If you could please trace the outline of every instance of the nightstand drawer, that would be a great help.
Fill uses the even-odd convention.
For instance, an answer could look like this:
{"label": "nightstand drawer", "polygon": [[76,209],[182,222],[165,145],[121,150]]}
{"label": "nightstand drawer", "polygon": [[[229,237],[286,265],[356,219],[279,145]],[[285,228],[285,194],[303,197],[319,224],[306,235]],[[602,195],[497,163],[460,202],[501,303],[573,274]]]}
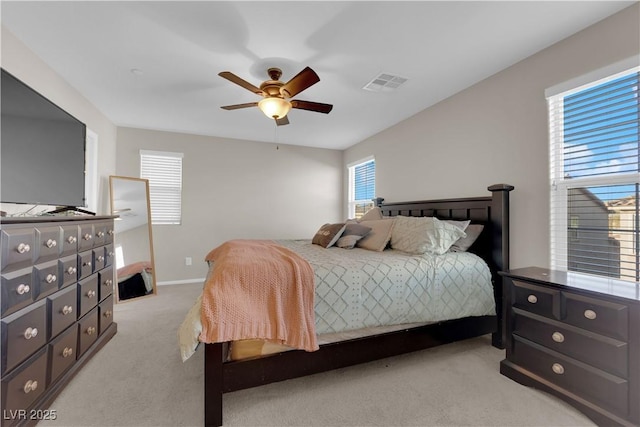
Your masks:
{"label": "nightstand drawer", "polygon": [[582,328],[607,335],[611,337],[626,341],[628,338],[628,309],[626,305],[618,304],[613,302],[600,300],[568,292],[562,292],[565,299],[566,315],[564,321]]}
{"label": "nightstand drawer", "polygon": [[77,289],[78,307],[78,318],[80,318],[97,305],[99,296],[98,293],[98,274],[96,273],[89,277],[84,279],[78,283]]}
{"label": "nightstand drawer", "polygon": [[68,286],[77,282],[78,270],[78,259],[76,255],[71,255],[64,258],[58,259],[59,269],[59,275],[61,279],[60,288]]}
{"label": "nightstand drawer", "polygon": [[513,279],[513,286],[514,297],[513,306],[518,308],[550,318],[560,319],[561,313],[560,308],[561,306],[560,291],[520,281]]}
{"label": "nightstand drawer", "polygon": [[588,400],[622,414],[628,415],[629,384],[627,380],[607,373],[536,344],[514,335],[513,351],[511,360],[525,369],[530,371],[559,386]]}
{"label": "nightstand drawer", "polygon": [[574,358],[578,361],[584,362],[623,378],[628,378],[628,347],[627,343],[596,334],[555,321],[531,314],[519,309],[514,309],[514,326],[513,333],[551,349]]}
{"label": "nightstand drawer", "polygon": [[1,293],[1,310],[2,316],[8,315],[32,303],[34,299],[34,287],[32,281],[32,267],[28,267],[24,269],[2,274],[0,279]]}

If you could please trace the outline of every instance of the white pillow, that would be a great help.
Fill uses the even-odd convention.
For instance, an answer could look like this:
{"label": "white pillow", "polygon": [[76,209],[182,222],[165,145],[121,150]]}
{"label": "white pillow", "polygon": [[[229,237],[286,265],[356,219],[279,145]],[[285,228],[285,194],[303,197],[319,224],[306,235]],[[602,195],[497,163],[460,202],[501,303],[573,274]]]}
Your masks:
{"label": "white pillow", "polygon": [[441,221],[434,217],[416,217],[396,216],[394,225],[391,235],[391,248],[414,254],[422,254],[426,252],[440,255],[448,251],[452,244],[456,242],[460,237],[466,236],[465,232],[461,230],[458,226]]}

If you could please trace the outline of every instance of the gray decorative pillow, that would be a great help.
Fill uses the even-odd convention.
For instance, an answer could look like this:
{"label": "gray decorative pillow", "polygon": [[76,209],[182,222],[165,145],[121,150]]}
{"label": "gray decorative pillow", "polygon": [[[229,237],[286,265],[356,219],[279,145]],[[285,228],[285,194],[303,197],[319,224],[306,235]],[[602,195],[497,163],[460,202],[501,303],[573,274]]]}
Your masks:
{"label": "gray decorative pillow", "polygon": [[359,222],[366,221],[376,220],[380,220],[383,219],[382,210],[378,207],[374,207],[367,211],[359,220]]}
{"label": "gray decorative pillow", "polygon": [[345,223],[340,223],[330,224],[325,224],[317,231],[312,240],[312,243],[319,245],[325,248],[328,248],[335,244],[342,234],[345,229]]}
{"label": "gray decorative pillow", "polygon": [[397,216],[391,237],[391,248],[405,252],[415,254],[422,254],[426,252],[437,254],[439,255],[444,253],[461,237],[465,236],[465,232],[457,226],[441,221],[434,217],[415,217]]}
{"label": "gray decorative pillow", "polygon": [[355,235],[350,235],[344,236],[340,237],[336,243],[336,246],[346,249],[350,249],[354,248],[357,242],[365,236]]}
{"label": "gray decorative pillow", "polygon": [[355,246],[357,242],[370,232],[373,228],[354,222],[347,222],[344,231],[341,236],[336,243],[336,246],[347,249],[351,249]]}
{"label": "gray decorative pillow", "polygon": [[470,248],[480,235],[483,230],[484,226],[480,224],[471,224],[465,229],[466,237],[459,238],[451,247],[449,252],[466,252]]}
{"label": "gray decorative pillow", "polygon": [[395,218],[386,218],[384,219],[366,221],[361,221],[360,224],[371,228],[370,232],[356,243],[356,246],[365,249],[376,251],[383,251],[386,247],[391,237],[391,233],[394,226]]}

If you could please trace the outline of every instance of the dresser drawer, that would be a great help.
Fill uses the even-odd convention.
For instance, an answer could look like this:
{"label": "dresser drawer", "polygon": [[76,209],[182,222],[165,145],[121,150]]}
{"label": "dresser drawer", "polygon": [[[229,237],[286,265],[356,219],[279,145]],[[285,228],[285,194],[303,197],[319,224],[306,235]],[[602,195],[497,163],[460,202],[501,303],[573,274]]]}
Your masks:
{"label": "dresser drawer", "polygon": [[99,334],[98,323],[98,309],[97,307],[84,317],[78,321],[78,334],[79,332],[77,358],[80,358],[84,354],[86,350],[90,348],[97,339]]}
{"label": "dresser drawer", "polygon": [[75,255],[72,255],[65,257],[58,260],[58,265],[59,269],[58,273],[60,278],[60,288],[63,288],[72,284],[76,283],[78,279],[78,257]]}
{"label": "dresser drawer", "polygon": [[77,225],[68,225],[60,227],[62,228],[61,247],[60,256],[65,257],[71,255],[75,255],[78,251],[78,239],[79,229]]}
{"label": "dresser drawer", "polygon": [[99,291],[99,296],[101,301],[113,293],[114,284],[113,279],[113,268],[106,268],[99,272],[99,280],[100,284]]}
{"label": "dresser drawer", "polygon": [[578,328],[528,313],[518,309],[514,309],[514,326],[513,333],[551,349],[559,352],[623,378],[628,378],[628,343],[588,332]]}
{"label": "dresser drawer", "polygon": [[76,287],[69,287],[47,298],[49,318],[50,332],[49,337],[52,338],[56,337],[59,333],[66,329],[77,320],[77,291]]}
{"label": "dresser drawer", "polygon": [[102,247],[96,248],[93,251],[94,266],[93,271],[98,271],[104,268],[105,266],[105,262],[104,247],[100,246]]}
{"label": "dresser drawer", "polygon": [[582,328],[607,335],[611,337],[626,341],[628,338],[628,309],[626,305],[596,299],[563,291],[565,302],[566,315],[564,321]]}
{"label": "dresser drawer", "polygon": [[557,319],[561,319],[561,306],[560,291],[516,280],[512,280],[513,284],[513,306],[545,317]]}
{"label": "dresser drawer", "polygon": [[49,380],[47,384],[50,385],[56,381],[60,375],[68,369],[75,363],[78,343],[78,329],[76,326],[69,328],[57,338],[49,343],[48,347],[49,355]]}
{"label": "dresser drawer", "polygon": [[35,228],[35,242],[36,242],[34,254],[34,263],[39,263],[52,260],[57,259],[60,253],[61,248],[60,244],[61,236],[61,229],[57,226],[53,226],[49,227],[39,227]]}
{"label": "dresser drawer", "polygon": [[98,304],[98,273],[84,279],[78,283],[77,291],[78,311],[78,318],[83,316]]}
{"label": "dresser drawer", "polygon": [[59,289],[59,274],[58,261],[52,261],[36,265],[33,268],[33,280],[37,290],[36,299],[40,299],[51,294]]}
{"label": "dresser drawer", "polygon": [[11,272],[5,273],[1,275],[1,312],[2,316],[8,315],[30,304],[34,299],[34,288],[32,282],[32,266],[27,268]]}
{"label": "dresser drawer", "polygon": [[113,322],[113,303],[114,305],[113,294],[99,304],[99,333],[102,334]]}
{"label": "dresser drawer", "polygon": [[1,271],[4,272],[27,267],[33,265],[33,260],[32,251],[34,247],[34,233],[33,228],[14,228],[6,229],[0,230],[0,252]]}
{"label": "dresser drawer", "polygon": [[42,349],[18,369],[2,380],[2,397],[3,403],[2,407],[6,412],[27,409],[41,396],[46,389],[47,371],[47,347]]}
{"label": "dresser drawer", "polygon": [[94,244],[93,225],[89,224],[83,224],[79,226],[78,245],[78,251],[84,251],[93,248]]}
{"label": "dresser drawer", "polygon": [[41,300],[13,314],[2,319],[2,374],[13,368],[44,345],[47,340],[47,313],[45,300]]}
{"label": "dresser drawer", "polygon": [[601,406],[622,414],[628,415],[629,385],[627,380],[607,373],[591,366],[577,361],[561,354],[514,335],[512,361],[520,366],[565,389]]}
{"label": "dresser drawer", "polygon": [[78,254],[78,280],[82,279],[87,277],[93,273],[93,251],[89,250]]}
{"label": "dresser drawer", "polygon": [[107,267],[113,265],[114,257],[115,255],[114,248],[113,244],[109,244],[104,247],[105,253],[105,267]]}

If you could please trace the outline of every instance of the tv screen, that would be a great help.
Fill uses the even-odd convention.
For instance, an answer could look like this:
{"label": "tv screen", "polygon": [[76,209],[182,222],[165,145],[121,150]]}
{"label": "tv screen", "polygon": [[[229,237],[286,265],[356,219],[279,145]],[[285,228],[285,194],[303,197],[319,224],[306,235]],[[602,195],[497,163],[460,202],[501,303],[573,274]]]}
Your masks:
{"label": "tv screen", "polygon": [[2,68],[0,87],[1,107],[0,138],[0,202],[75,207],[85,206],[85,144],[86,126],[56,105],[7,72]]}

